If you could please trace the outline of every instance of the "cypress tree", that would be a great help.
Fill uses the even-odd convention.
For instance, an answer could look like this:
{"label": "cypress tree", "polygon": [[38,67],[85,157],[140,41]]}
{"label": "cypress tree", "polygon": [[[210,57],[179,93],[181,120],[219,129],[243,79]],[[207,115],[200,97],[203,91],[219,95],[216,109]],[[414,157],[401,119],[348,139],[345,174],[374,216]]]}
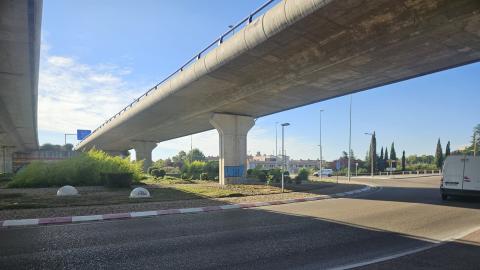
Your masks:
{"label": "cypress tree", "polygon": [[389,165],[388,161],[389,157],[387,149],[387,147],[385,147],[384,155],[383,166],[383,170],[385,170]]}
{"label": "cypress tree", "polygon": [[435,155],[435,163],[437,167],[438,168],[440,169],[442,167],[443,163],[443,154],[440,139],[440,137],[437,142],[436,150]]}
{"label": "cypress tree", "polygon": [[394,144],[394,143],[393,141],[391,145],[390,156],[390,161],[391,159],[394,163],[393,162],[393,167],[397,168],[396,167],[396,162],[397,158],[395,149]]}
{"label": "cypress tree", "polygon": [[376,147],[376,137],[375,132],[373,132],[371,140],[369,155],[369,169],[370,173],[372,173],[371,166],[373,160],[373,171],[374,173],[377,169],[378,165]]}
{"label": "cypress tree", "polygon": [[384,169],[384,150],[382,146],[380,155],[378,159],[378,169],[379,171],[383,171]]}
{"label": "cypress tree", "polygon": [[403,151],[402,156],[401,164],[402,168],[402,171],[405,171],[406,167],[406,162],[405,151]]}
{"label": "cypress tree", "polygon": [[448,141],[446,146],[445,159],[448,155],[449,156],[451,151],[450,150],[450,141]]}

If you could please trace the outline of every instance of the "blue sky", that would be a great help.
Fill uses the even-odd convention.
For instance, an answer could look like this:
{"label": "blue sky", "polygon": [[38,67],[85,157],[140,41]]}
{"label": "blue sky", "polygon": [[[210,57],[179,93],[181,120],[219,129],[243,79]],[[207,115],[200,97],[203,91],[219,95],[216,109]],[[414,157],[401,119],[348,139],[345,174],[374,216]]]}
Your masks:
{"label": "blue sky", "polygon": [[[88,0],[78,1],[46,0],[43,7],[42,46],[39,89],[39,142],[63,143],[65,133],[71,133],[78,129],[93,129],[149,88],[163,79],[234,24],[245,17],[265,0],[184,0],[98,1]],[[405,150],[407,154],[433,154],[437,138],[441,138],[444,146],[449,139],[454,149],[462,147],[469,142],[473,126],[480,123],[480,111],[478,89],[480,82],[480,63],[478,63],[358,93],[353,95],[352,148],[357,156],[364,158],[369,144],[369,138],[364,132],[376,131],[378,148],[395,142],[397,153]],[[275,122],[291,122],[287,130],[286,148],[288,154],[295,158],[318,158],[319,109],[323,109],[323,135],[324,155],[325,159],[334,159],[348,148],[348,115],[349,97],[345,96],[258,119],[248,138],[248,152],[253,154],[257,151],[273,153],[275,148]],[[167,157],[190,148],[190,136],[160,143],[153,153],[154,159]],[[193,136],[193,144],[211,156],[218,154],[218,134],[213,130]],[[69,142],[76,143],[73,137],[69,137]]]}

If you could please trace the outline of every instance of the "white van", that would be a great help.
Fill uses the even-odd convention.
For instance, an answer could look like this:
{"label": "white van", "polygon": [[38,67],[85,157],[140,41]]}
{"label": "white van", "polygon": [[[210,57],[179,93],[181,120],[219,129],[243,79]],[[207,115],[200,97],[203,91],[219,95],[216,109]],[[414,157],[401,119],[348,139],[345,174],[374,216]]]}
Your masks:
{"label": "white van", "polygon": [[[333,170],[331,169],[322,169],[322,176],[326,176],[331,177],[333,174]],[[313,173],[313,175],[318,177],[319,175],[320,177],[320,170],[318,171]]]}
{"label": "white van", "polygon": [[442,199],[445,200],[451,195],[480,196],[480,157],[466,156],[448,156],[445,161],[443,167],[443,175],[440,188]]}

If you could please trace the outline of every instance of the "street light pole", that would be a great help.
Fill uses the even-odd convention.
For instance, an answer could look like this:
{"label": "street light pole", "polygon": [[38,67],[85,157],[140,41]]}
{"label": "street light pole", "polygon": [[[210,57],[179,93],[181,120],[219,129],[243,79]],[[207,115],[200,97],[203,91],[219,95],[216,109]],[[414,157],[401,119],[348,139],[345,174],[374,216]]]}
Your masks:
{"label": "street light pole", "polygon": [[349,125],[349,146],[348,163],[348,180],[350,183],[351,175],[351,153],[352,155],[351,146],[351,135],[352,117],[352,95],[350,95],[350,100]]}
{"label": "street light pole", "polygon": [[283,123],[281,124],[282,128],[282,173],[281,182],[281,186],[282,194],[284,191],[284,175],[286,164],[285,156],[284,141],[284,129],[285,127],[291,125],[288,123]]}
{"label": "street light pole", "polygon": [[322,146],[322,112],[325,110],[321,109],[320,110],[320,115],[319,113],[320,118],[319,122],[320,126],[319,131],[319,149],[320,159],[319,166],[320,172],[319,170],[320,181],[322,181]]}
{"label": "street light pole", "polygon": [[278,122],[275,122],[275,167],[278,168],[278,145],[277,140],[278,142],[277,130]]}

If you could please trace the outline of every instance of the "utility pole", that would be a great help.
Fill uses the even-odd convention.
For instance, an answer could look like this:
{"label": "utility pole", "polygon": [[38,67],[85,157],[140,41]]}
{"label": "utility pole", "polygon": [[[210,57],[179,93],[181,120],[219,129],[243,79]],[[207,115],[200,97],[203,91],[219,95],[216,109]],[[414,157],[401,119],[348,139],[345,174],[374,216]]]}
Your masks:
{"label": "utility pole", "polygon": [[278,166],[278,146],[277,139],[278,141],[277,130],[278,122],[275,122],[275,161],[276,169]]}
{"label": "utility pole", "polygon": [[320,110],[320,115],[319,113],[320,118],[319,122],[320,126],[319,131],[319,148],[320,160],[319,164],[320,172],[319,170],[320,181],[322,181],[322,146],[322,112],[325,110],[321,109]]}
{"label": "utility pole", "polygon": [[284,176],[286,165],[285,151],[284,144],[284,129],[285,127],[291,125],[288,123],[283,123],[282,125],[281,123],[282,129],[282,173],[281,182],[281,186],[282,194],[284,191]]}
{"label": "utility pole", "polygon": [[352,117],[352,95],[350,95],[350,101],[349,126],[349,145],[348,162],[348,180],[350,183],[351,175],[351,153],[352,155],[351,146],[351,135]]}

